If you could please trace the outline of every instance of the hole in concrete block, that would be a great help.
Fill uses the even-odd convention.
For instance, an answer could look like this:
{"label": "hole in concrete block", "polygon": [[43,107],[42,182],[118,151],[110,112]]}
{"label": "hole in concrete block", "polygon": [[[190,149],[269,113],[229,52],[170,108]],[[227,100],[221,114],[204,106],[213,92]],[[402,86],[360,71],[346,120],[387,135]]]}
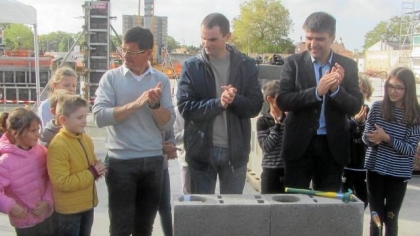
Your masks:
{"label": "hole in concrete block", "polygon": [[218,202],[223,204],[224,202],[224,200],[218,200],[220,201]]}
{"label": "hole in concrete block", "polygon": [[257,200],[258,203],[264,203],[265,201],[261,199]]}
{"label": "hole in concrete block", "polygon": [[263,197],[260,195],[254,195],[254,198],[257,199],[261,199]]}
{"label": "hole in concrete block", "polygon": [[217,196],[218,199],[222,199],[222,196],[220,195]]}
{"label": "hole in concrete block", "polygon": [[317,199],[313,199],[315,198],[311,199],[316,203],[318,202]]}
{"label": "hole in concrete block", "polygon": [[295,196],[283,195],[277,195],[272,197],[273,200],[279,202],[297,202],[301,200],[299,198]]}
{"label": "hole in concrete block", "polygon": [[205,202],[206,200],[206,198],[200,196],[188,195],[183,195],[185,196],[181,196],[178,200],[181,202]]}

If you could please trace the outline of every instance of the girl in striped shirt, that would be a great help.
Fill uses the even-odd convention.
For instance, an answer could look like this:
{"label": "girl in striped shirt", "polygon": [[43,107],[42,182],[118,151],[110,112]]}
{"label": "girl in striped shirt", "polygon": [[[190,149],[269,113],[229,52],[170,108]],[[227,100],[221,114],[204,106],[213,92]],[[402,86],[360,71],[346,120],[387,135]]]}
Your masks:
{"label": "girl in striped shirt", "polygon": [[[405,194],[408,180],[411,178],[414,164],[414,158],[420,137],[420,107],[417,99],[416,90],[415,77],[412,71],[408,68],[398,67],[392,71],[385,83],[385,91],[383,100],[374,103],[368,115],[363,136],[363,140],[368,146],[365,162],[365,167],[367,170],[367,181],[369,196],[369,203],[371,212],[376,211],[385,226],[386,234],[388,236],[398,235],[398,216]],[[380,229],[371,221],[370,228],[370,235],[377,236]]]}

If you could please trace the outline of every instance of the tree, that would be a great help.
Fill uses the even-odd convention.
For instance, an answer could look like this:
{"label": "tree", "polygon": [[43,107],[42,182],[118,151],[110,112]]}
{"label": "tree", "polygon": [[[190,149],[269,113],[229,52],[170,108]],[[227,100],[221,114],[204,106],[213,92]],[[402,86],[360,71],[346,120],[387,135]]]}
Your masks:
{"label": "tree", "polygon": [[33,49],[34,36],[31,29],[28,27],[22,24],[16,24],[12,23],[14,24],[9,24],[5,30],[4,31],[4,43],[8,49]]}
{"label": "tree", "polygon": [[111,51],[115,51],[118,49],[116,48],[114,47],[120,47],[122,43],[121,38],[122,40],[122,36],[120,35],[111,35],[111,41],[110,48],[111,46]]}
{"label": "tree", "polygon": [[[408,24],[402,24],[401,23],[401,17],[395,16],[386,21],[382,21],[377,24],[374,29],[366,33],[365,37],[365,41],[363,47],[365,51],[367,49],[379,41],[384,40],[384,41],[393,42],[399,42],[401,33],[403,34],[407,33],[407,30]],[[404,18],[404,22],[409,22],[409,18],[405,19]],[[401,25],[404,27],[402,31],[400,31],[401,27]]]}
{"label": "tree", "polygon": [[180,44],[180,43],[176,41],[173,37],[169,36],[167,36],[167,48],[168,52],[170,52],[175,49],[179,48]]}
{"label": "tree", "polygon": [[186,46],[188,53],[192,54],[196,54],[199,53],[200,49],[201,48],[193,45],[189,45],[191,46]]}
{"label": "tree", "polygon": [[293,24],[288,10],[282,5],[281,1],[277,0],[250,0],[240,5],[240,16],[233,19],[233,35],[231,39],[232,41],[238,49],[249,54],[251,52],[259,53],[276,52],[285,52],[290,50],[290,47],[293,47],[293,43],[288,37],[289,32]]}

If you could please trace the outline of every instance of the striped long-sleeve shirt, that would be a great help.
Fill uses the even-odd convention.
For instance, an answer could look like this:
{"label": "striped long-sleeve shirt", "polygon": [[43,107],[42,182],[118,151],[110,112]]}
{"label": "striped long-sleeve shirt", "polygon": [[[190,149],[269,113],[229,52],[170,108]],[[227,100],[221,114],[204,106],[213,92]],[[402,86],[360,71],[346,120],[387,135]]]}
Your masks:
{"label": "striped long-sleeve shirt", "polygon": [[[392,115],[397,119],[394,121],[386,121],[382,115],[382,102],[378,101],[373,104],[368,116],[363,136],[363,140],[368,146],[365,162],[365,168],[383,175],[388,175],[407,179],[411,178],[414,164],[414,158],[420,138],[420,125],[410,126],[406,123],[402,121],[404,110],[395,108]],[[386,133],[391,137],[391,143],[387,143],[383,142],[378,145],[374,145],[368,140],[366,135],[374,130],[375,130],[375,124],[383,128]]]}
{"label": "striped long-sleeve shirt", "polygon": [[263,168],[284,168],[284,163],[282,158],[280,157],[283,138],[283,134],[284,124],[275,124],[274,119],[269,115],[263,115],[257,119],[257,136],[258,142],[263,152],[263,156],[262,165]]}

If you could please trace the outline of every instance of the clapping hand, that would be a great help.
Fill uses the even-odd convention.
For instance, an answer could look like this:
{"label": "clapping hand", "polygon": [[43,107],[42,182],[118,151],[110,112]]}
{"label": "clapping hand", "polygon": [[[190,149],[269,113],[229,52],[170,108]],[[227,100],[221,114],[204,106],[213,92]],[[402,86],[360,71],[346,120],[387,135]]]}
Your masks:
{"label": "clapping hand", "polygon": [[369,141],[376,145],[378,145],[383,141],[388,143],[390,140],[390,136],[385,132],[383,128],[375,124],[375,127],[376,129],[370,133],[366,134],[367,137]]}
{"label": "clapping hand", "polygon": [[334,74],[335,82],[330,88],[331,93],[332,92],[335,92],[338,88],[339,85],[341,85],[342,81],[344,78],[344,68],[337,63],[335,63],[331,70],[331,73]]}
{"label": "clapping hand", "polygon": [[223,91],[221,97],[221,103],[223,107],[224,108],[226,109],[233,101],[236,95],[237,91],[237,89],[231,85],[227,85],[229,86],[221,86],[221,87]]}
{"label": "clapping hand", "polygon": [[153,106],[152,107],[158,103],[159,103],[161,96],[161,82],[159,82],[153,89],[149,89],[148,92],[148,98],[149,106]]}
{"label": "clapping hand", "polygon": [[367,109],[368,109],[366,105],[363,105],[361,109],[358,114],[355,115],[354,118],[356,122],[361,123],[365,122],[367,115]]}

